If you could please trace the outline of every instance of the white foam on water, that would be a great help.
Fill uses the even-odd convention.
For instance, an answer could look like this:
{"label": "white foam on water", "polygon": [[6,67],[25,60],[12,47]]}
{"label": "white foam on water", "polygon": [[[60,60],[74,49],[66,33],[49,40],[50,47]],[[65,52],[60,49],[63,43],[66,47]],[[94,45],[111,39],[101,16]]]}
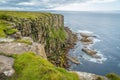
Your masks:
{"label": "white foam on water", "polygon": [[99,42],[102,40],[96,38],[92,40],[95,40],[93,41],[94,43]]}
{"label": "white foam on water", "polygon": [[101,56],[101,59],[93,58],[86,54],[83,54],[82,58],[83,56],[83,60],[84,59],[88,61],[101,64],[108,59],[102,55],[103,54],[97,53],[97,55]]}
{"label": "white foam on water", "polygon": [[85,30],[78,30],[78,33],[86,33],[93,34],[93,32]]}

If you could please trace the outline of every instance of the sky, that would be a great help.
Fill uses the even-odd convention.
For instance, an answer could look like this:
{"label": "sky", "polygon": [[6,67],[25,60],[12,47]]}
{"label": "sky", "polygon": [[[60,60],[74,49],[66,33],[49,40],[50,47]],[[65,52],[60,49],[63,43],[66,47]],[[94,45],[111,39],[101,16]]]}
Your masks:
{"label": "sky", "polygon": [[13,10],[28,11],[34,11],[49,10],[55,10],[70,11],[107,11],[116,10],[120,10],[120,0],[0,0],[0,10]]}

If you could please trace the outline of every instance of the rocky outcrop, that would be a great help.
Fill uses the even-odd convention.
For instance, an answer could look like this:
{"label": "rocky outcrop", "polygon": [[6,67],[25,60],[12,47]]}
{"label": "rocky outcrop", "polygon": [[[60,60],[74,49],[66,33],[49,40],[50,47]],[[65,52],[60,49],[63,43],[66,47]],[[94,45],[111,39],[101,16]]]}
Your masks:
{"label": "rocky outcrop", "polygon": [[83,51],[89,55],[94,58],[101,58],[101,57],[97,55],[97,51],[89,49],[90,48],[85,47],[81,49],[83,50],[81,51]]}
{"label": "rocky outcrop", "polygon": [[[8,76],[8,77],[13,75],[15,71],[14,70],[12,67],[14,62],[14,59],[12,58],[0,55],[0,77],[2,73],[3,74],[6,76]],[[1,80],[1,79],[0,78],[0,80]]]}
{"label": "rocky outcrop", "polygon": [[103,76],[98,75],[90,73],[84,72],[79,72],[73,71],[76,73],[77,73],[80,79],[81,80],[109,80],[109,79]]}
{"label": "rocky outcrop", "polygon": [[0,43],[0,53],[4,54],[5,55],[19,54],[26,52],[34,52],[35,54],[40,56],[46,59],[47,59],[44,48],[44,46],[38,43],[33,42],[32,45],[30,45],[23,43],[13,42],[9,42],[11,43]]}
{"label": "rocky outcrop", "polygon": [[101,58],[102,57],[97,54],[98,52],[93,49],[90,49],[88,45],[93,44],[93,37],[97,37],[91,33],[82,33],[84,32],[80,33],[81,39],[80,40],[83,46],[82,51],[94,58],[101,59]]}
{"label": "rocky outcrop", "polygon": [[80,35],[83,37],[87,37],[85,38],[90,37],[97,37],[91,33],[85,33],[81,32]]}
{"label": "rocky outcrop", "polygon": [[91,37],[97,37],[91,33],[82,33],[84,32],[80,33],[81,39],[80,40],[82,44],[86,45],[93,44],[93,38]]}
{"label": "rocky outcrop", "polygon": [[91,38],[86,37],[82,37],[82,39],[80,40],[82,44],[86,45],[93,44],[93,39]]}
{"label": "rocky outcrop", "polygon": [[67,59],[76,64],[80,64],[80,61],[78,60],[74,57],[67,56],[66,55]]}

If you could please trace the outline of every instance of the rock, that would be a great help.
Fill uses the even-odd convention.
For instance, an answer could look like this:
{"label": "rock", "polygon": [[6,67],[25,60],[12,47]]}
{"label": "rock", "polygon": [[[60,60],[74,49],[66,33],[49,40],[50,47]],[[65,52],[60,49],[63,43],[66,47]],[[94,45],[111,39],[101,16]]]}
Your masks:
{"label": "rock", "polygon": [[80,40],[81,42],[81,43],[86,45],[93,44],[93,39],[91,38],[84,37]]}
{"label": "rock", "polygon": [[72,71],[76,73],[77,73],[80,78],[80,80],[109,80],[109,79],[103,76],[92,74],[93,73],[82,72]]}
{"label": "rock", "polygon": [[66,56],[67,58],[68,59],[72,62],[76,64],[80,64],[80,63],[76,58],[68,56]]}
{"label": "rock", "polygon": [[91,33],[85,33],[81,32],[80,35],[83,37],[87,37],[85,38],[90,37],[97,37]]}
{"label": "rock", "polygon": [[12,76],[15,72],[13,68],[12,67],[14,63],[14,59],[12,58],[0,55],[0,74],[4,73],[4,75],[10,77],[8,76]]}
{"label": "rock", "polygon": [[0,43],[2,43],[5,42],[3,43],[8,42],[13,42],[15,40],[12,38],[0,38]]}
{"label": "rock", "polygon": [[102,57],[98,56],[96,51],[94,50],[92,50],[86,47],[85,47],[81,49],[83,50],[81,51],[83,51],[89,55],[94,58],[100,58]]}
{"label": "rock", "polygon": [[16,32],[16,33],[11,35],[11,37],[15,38],[16,39],[21,39],[22,37],[21,32]]}
{"label": "rock", "polygon": [[46,59],[47,59],[44,48],[44,46],[38,43],[35,43],[35,42],[31,45],[30,45],[23,43],[13,42],[9,42],[11,43],[0,43],[0,53],[7,55],[18,54],[20,54],[26,52],[34,52],[35,54],[40,56]]}

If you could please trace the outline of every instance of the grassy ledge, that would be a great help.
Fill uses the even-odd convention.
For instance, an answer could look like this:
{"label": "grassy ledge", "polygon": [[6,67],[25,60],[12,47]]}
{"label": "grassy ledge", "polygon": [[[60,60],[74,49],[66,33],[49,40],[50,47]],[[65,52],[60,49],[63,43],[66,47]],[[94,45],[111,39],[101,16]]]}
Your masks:
{"label": "grassy ledge", "polygon": [[77,74],[68,72],[68,71],[62,68],[58,68],[53,65],[48,61],[43,59],[43,58],[37,56],[30,52],[27,52],[19,55],[15,55],[13,56],[15,59],[14,70],[15,68],[16,73],[10,78],[7,80],[79,80]]}

